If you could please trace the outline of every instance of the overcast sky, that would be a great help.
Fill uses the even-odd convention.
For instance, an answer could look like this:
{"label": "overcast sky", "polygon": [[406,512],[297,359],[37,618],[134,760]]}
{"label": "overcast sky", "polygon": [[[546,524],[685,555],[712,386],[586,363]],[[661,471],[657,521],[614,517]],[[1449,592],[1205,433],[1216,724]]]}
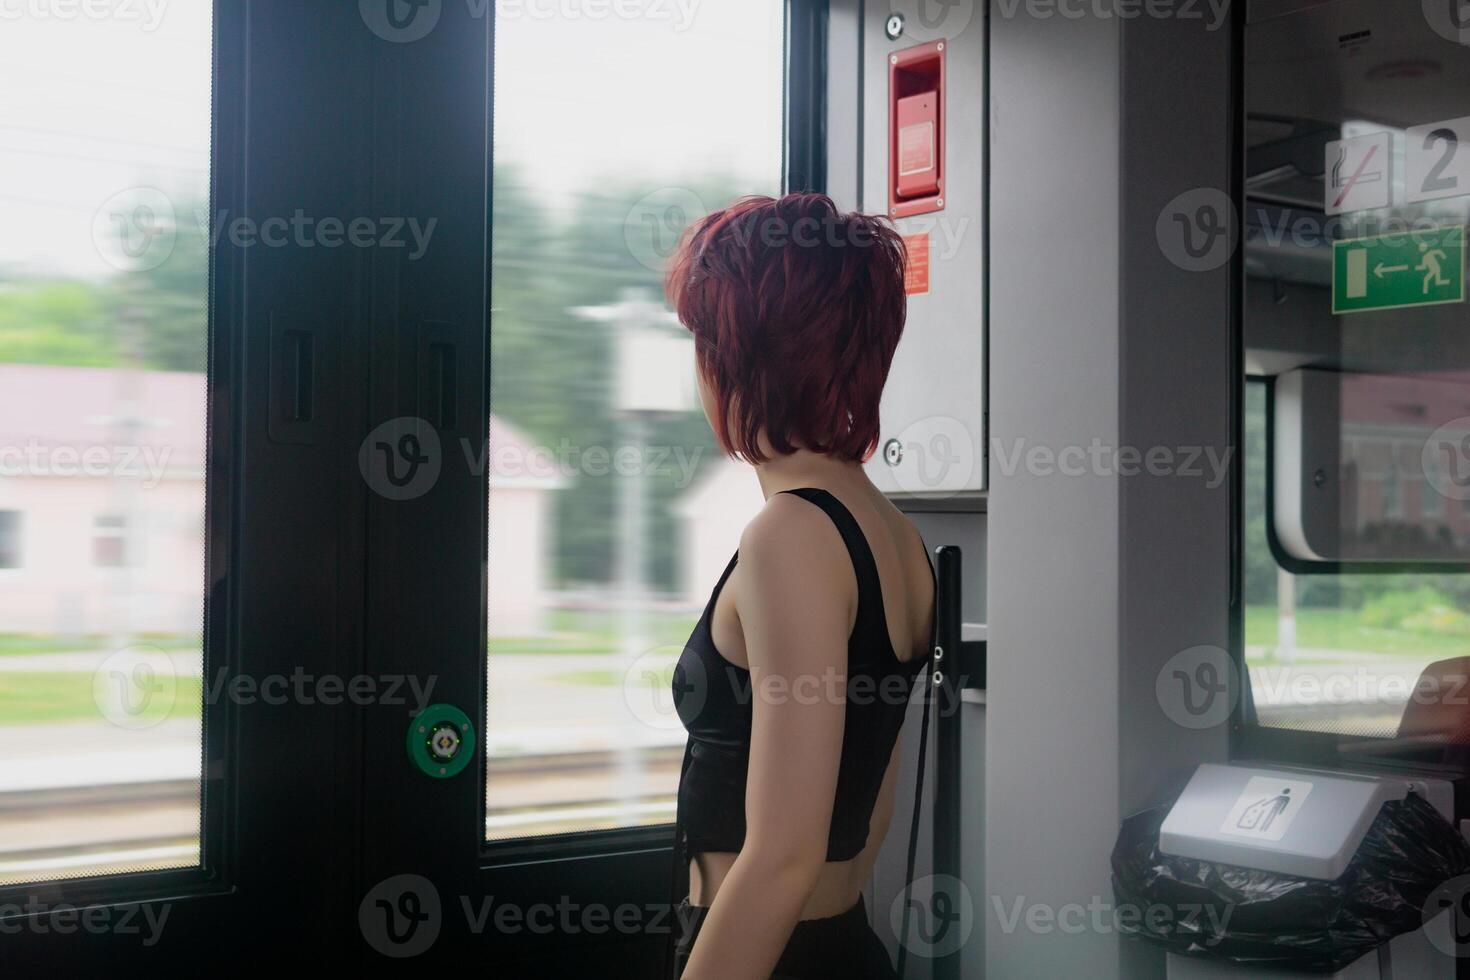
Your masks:
{"label": "overcast sky", "polygon": [[[549,206],[563,209],[573,193],[609,177],[631,177],[651,189],[703,171],[731,172],[756,187],[778,175],[780,146],[781,0],[633,0],[648,13],[637,19],[531,16],[528,11],[579,10],[578,0],[501,0],[506,5],[497,28],[497,158],[517,161]],[[117,0],[119,15],[99,20],[23,12],[55,9],[56,0],[0,0],[0,175],[0,268],[95,277],[113,271],[94,246],[94,218],[107,199],[140,185],[158,187],[175,200],[203,199],[208,187],[211,4],[203,0]]]}

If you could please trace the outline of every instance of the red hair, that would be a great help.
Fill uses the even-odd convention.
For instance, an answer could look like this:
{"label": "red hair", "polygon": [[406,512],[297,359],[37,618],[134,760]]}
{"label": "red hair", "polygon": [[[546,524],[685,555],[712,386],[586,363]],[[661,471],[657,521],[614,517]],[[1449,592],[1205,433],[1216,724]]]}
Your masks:
{"label": "red hair", "polygon": [[757,441],[762,431],[774,451],[786,455],[800,447],[854,461],[866,461],[879,443],[879,400],[905,321],[904,244],[884,218],[840,211],[826,194],[790,194],[778,199],[749,196],[692,224],[671,260],[665,291],[681,322],[694,334],[698,368],[715,398],[725,424],[714,429],[724,451],[758,464],[766,459]]}

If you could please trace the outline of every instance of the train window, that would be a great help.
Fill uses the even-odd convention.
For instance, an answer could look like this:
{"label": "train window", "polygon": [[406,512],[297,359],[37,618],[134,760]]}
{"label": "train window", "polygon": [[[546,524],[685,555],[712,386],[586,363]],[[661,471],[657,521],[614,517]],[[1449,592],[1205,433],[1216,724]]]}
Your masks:
{"label": "train window", "polygon": [[155,16],[142,5],[103,4],[62,12],[60,5],[13,5],[0,36],[0,153],[7,184],[0,201],[0,462],[0,803],[0,885],[124,872],[193,867],[200,861],[201,775],[201,660],[208,266],[203,220],[209,211],[212,4],[185,2]]}
{"label": "train window", "polygon": [[[682,16],[642,3],[597,19],[500,15],[496,18],[493,173],[486,837],[491,840],[670,823],[684,735],[667,696],[673,663],[712,583],[738,541],[739,513],[760,506],[759,489],[717,453],[693,392],[692,344],[663,305],[661,277],[665,260],[687,222],[743,193],[779,194],[781,184],[784,5],[780,0],[706,0]],[[704,497],[730,495],[723,510]]]}
{"label": "train window", "polygon": [[1443,714],[1426,708],[1461,695],[1448,679],[1470,664],[1470,508],[1470,329],[1465,302],[1465,228],[1470,212],[1470,52],[1452,26],[1428,16],[1403,17],[1369,0],[1346,0],[1257,15],[1247,29],[1244,357],[1245,363],[1243,529],[1244,662],[1249,676],[1247,717],[1265,728],[1331,734],[1337,745],[1394,753],[1415,739],[1451,739]]}

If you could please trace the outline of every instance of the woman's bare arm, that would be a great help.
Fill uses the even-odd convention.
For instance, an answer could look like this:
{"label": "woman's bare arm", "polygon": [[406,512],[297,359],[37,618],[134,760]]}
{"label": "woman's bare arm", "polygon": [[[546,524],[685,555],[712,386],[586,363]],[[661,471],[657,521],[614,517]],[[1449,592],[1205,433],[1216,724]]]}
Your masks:
{"label": "woman's bare arm", "polygon": [[808,898],[815,887],[825,861],[845,720],[846,647],[856,608],[856,577],[836,527],[819,509],[795,496],[776,494],[743,534],[740,547],[741,582],[736,604],[752,675],[753,721],[746,799],[747,832],[744,845],[719,889],[685,971],[685,980],[765,980],[770,976]]}

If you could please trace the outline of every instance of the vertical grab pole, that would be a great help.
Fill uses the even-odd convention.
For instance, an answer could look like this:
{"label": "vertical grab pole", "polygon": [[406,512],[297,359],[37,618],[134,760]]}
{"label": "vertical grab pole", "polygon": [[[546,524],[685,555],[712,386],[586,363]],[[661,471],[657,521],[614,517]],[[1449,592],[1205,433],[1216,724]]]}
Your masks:
{"label": "vertical grab pole", "polygon": [[[947,544],[936,549],[936,639],[933,693],[935,699],[935,731],[934,800],[932,814],[933,853],[932,870],[938,887],[944,876],[957,881],[960,876],[961,715],[959,693],[965,680],[960,674],[961,626],[961,548]],[[933,960],[932,980],[959,980],[961,951],[957,949]]]}

